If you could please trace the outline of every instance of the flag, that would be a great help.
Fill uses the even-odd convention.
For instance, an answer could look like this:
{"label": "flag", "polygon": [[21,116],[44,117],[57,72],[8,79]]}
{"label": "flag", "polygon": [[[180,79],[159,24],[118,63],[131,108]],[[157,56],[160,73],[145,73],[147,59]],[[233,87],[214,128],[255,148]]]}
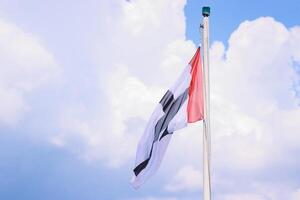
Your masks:
{"label": "flag", "polygon": [[202,65],[200,53],[200,46],[191,60],[175,83],[165,94],[162,98],[152,114],[141,139],[140,139],[137,150],[135,167],[133,171],[134,175],[131,182],[134,188],[138,188],[150,177],[157,171],[172,135],[174,131],[186,127],[188,123],[192,123],[203,119],[204,117],[203,79],[202,72]]}

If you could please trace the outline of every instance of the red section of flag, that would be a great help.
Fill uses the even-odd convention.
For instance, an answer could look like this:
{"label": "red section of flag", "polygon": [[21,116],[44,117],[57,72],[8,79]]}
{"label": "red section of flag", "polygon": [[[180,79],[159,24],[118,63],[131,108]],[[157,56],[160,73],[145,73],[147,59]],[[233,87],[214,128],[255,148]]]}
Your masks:
{"label": "red section of flag", "polygon": [[191,76],[191,81],[189,89],[189,96],[187,109],[188,119],[188,123],[190,123],[198,121],[203,119],[204,117],[204,108],[203,87],[203,80],[202,65],[200,53],[200,47],[199,47],[196,52],[189,64],[190,64],[191,68],[190,72],[192,77]]}

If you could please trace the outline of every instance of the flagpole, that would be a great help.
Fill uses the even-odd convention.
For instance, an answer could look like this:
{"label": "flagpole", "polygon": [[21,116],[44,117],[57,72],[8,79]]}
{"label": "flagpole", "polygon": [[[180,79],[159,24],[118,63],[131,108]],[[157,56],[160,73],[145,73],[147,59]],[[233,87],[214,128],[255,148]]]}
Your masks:
{"label": "flagpole", "polygon": [[203,83],[204,91],[204,113],[203,142],[203,200],[211,200],[211,191],[210,168],[210,142],[211,144],[210,137],[210,100],[209,67],[209,23],[210,7],[203,7],[202,9],[203,21],[203,26],[202,24],[203,30],[202,40],[203,46],[203,65],[204,85]]}

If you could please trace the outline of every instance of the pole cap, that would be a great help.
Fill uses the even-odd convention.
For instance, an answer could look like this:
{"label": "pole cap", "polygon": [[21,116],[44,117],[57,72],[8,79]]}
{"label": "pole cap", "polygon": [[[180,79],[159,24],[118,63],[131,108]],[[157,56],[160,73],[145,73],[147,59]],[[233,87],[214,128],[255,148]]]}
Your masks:
{"label": "pole cap", "polygon": [[202,7],[202,14],[204,17],[208,17],[210,14],[210,7]]}

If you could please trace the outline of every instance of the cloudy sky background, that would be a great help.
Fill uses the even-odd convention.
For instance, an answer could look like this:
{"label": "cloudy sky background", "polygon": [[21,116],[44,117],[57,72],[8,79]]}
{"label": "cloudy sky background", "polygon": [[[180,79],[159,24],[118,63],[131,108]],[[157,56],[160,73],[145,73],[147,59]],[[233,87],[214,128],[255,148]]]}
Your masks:
{"label": "cloudy sky background", "polygon": [[295,0],[287,0],[284,5],[270,0],[245,2],[231,1],[159,0],[142,0],[120,1],[100,0],[74,1],[0,0],[0,199],[39,199],[170,200],[188,200],[201,199],[202,189],[202,123],[194,124],[174,135],[161,167],[157,174],[136,192],[129,184],[133,169],[136,146],[151,112],[168,87],[172,84],[191,57],[200,41],[201,6],[210,5],[212,10],[210,59],[211,63],[212,145],[212,168],[213,198],[219,200],[300,200],[300,194],[300,83],[300,4]]}

